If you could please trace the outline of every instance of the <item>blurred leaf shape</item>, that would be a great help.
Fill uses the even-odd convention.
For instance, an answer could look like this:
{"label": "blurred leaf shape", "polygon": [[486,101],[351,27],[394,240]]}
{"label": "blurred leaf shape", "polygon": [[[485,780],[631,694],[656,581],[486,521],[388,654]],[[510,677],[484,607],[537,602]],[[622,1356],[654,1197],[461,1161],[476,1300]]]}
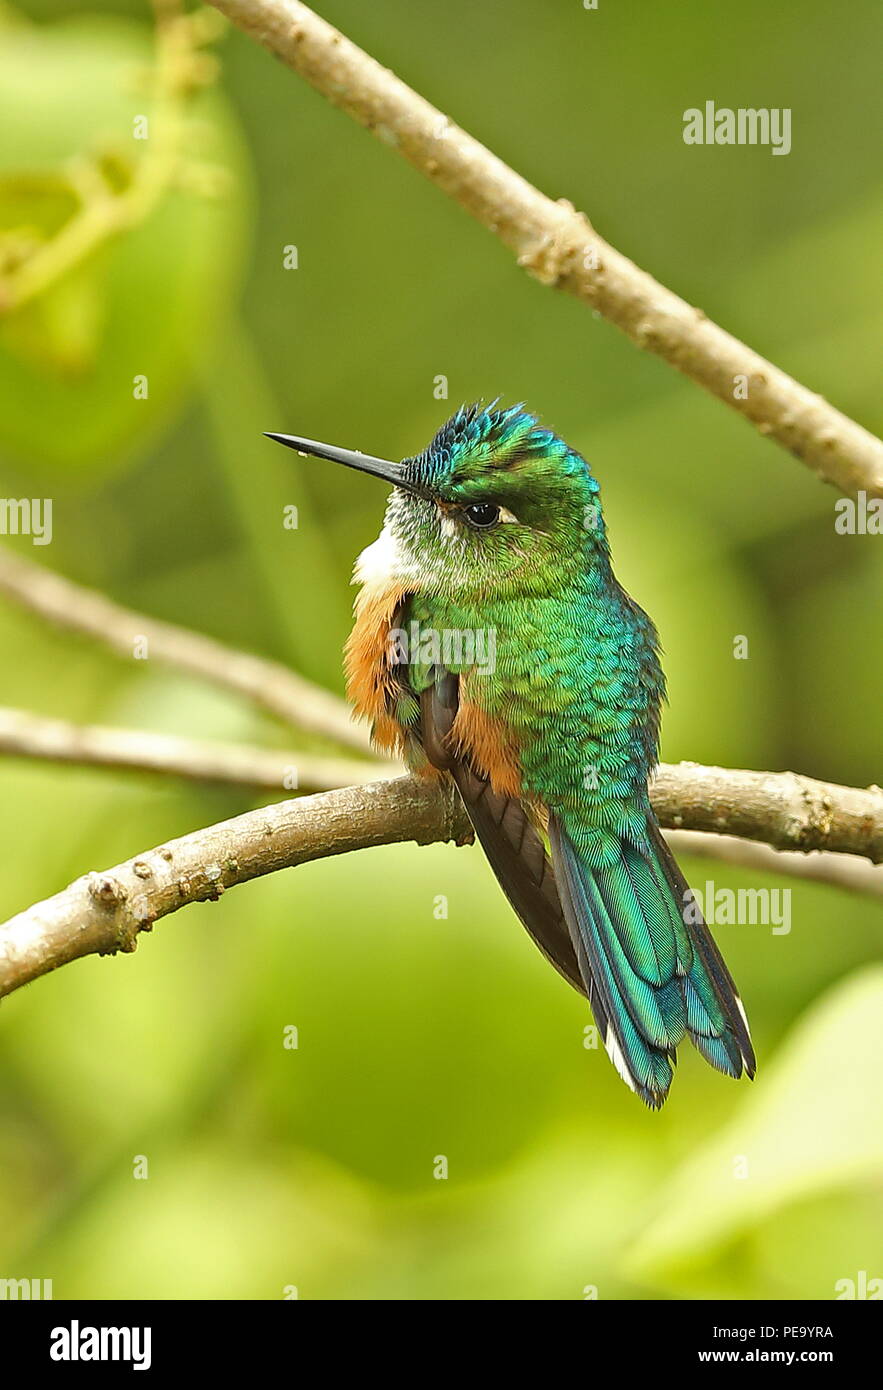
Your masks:
{"label": "blurred leaf shape", "polygon": [[[867,967],[833,989],[802,1018],[774,1061],[761,1070],[755,1091],[747,1095],[739,1115],[679,1170],[662,1195],[659,1213],[627,1254],[625,1264],[630,1275],[641,1281],[677,1287],[702,1285],[705,1296],[723,1296],[719,1283],[712,1293],[700,1268],[724,1254],[724,1247],[798,1203],[880,1180],[883,1162],[883,967]],[[732,1258],[719,1273],[722,1279],[738,1279]]]}
{"label": "blurred leaf shape", "polygon": [[220,1156],[197,1138],[178,1148],[150,1135],[145,1146],[149,1180],[133,1181],[133,1153],[123,1152],[93,1186],[85,1186],[67,1208],[60,1208],[43,1235],[19,1259],[46,1260],[46,1240],[51,1241],[54,1296],[72,1297],[87,1288],[100,1298],[140,1298],[285,1299],[319,1297],[329,1287],[339,1287],[342,1272],[379,1260],[373,1214],[364,1194],[338,1169],[304,1153],[259,1156],[246,1141]]}
{"label": "blurred leaf shape", "polygon": [[48,173],[4,175],[0,180],[0,252],[4,258],[0,262],[0,272],[5,272],[36,244],[45,241],[59,230],[75,212],[78,202],[76,191],[65,176]]}
{"label": "blurred leaf shape", "polygon": [[115,20],[80,17],[62,25],[29,27],[8,32],[0,52],[0,127],[6,137],[0,157],[0,446],[26,462],[85,476],[106,475],[122,465],[130,451],[146,449],[186,400],[196,368],[234,296],[241,260],[247,179],[241,138],[225,101],[211,86],[217,71],[199,47],[208,36],[192,15],[162,26],[155,49],[148,29]]}

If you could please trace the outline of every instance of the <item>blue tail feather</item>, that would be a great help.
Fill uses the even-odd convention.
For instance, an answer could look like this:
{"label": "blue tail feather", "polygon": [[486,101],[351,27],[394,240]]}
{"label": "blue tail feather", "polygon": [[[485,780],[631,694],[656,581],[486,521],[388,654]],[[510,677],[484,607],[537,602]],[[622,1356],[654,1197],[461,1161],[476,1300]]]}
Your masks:
{"label": "blue tail feather", "polygon": [[710,1064],[733,1077],[754,1074],[754,1056],[742,1007],[733,982],[707,927],[690,900],[689,890],[655,822],[649,824],[647,842],[639,845],[623,839],[619,859],[611,864],[592,862],[580,852],[559,819],[550,817],[550,841],[562,905],[582,972],[588,971],[594,993],[602,1005],[606,1029],[605,1046],[624,1081],[654,1109],[664,1102],[672,1079],[676,1048],[686,1034]]}

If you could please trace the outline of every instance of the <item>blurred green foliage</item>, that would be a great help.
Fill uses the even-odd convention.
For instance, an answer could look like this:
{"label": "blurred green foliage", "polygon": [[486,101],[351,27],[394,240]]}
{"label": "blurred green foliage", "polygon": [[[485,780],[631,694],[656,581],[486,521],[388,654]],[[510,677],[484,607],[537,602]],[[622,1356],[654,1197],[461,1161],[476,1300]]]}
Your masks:
{"label": "blurred green foliage", "polygon": [[[880,903],[793,880],[789,936],[756,925],[717,930],[751,1013],[761,1066],[755,1086],[732,1085],[686,1054],[666,1111],[650,1116],[623,1088],[602,1053],[583,1047],[588,1013],[534,952],[475,849],[398,847],[282,873],[168,920],[129,958],[84,961],[8,999],[0,1011],[0,1276],[53,1278],[56,1297],[247,1297],[413,1298],[752,1297],[833,1297],[838,1280],[883,1274]],[[591,459],[602,481],[619,574],[661,626],[671,687],[663,756],[804,772],[856,784],[881,781],[881,540],[834,534],[834,492],[732,415],[574,303],[529,281],[490,236],[255,45],[234,32],[216,47],[224,75],[202,83],[181,110],[184,159],[149,214],[0,326],[0,463],[4,495],[55,498],[54,545],[38,557],[127,603],[287,661],[338,690],[352,557],[376,534],[384,496],[371,482],[294,458],[261,440],[262,429],[293,430],[397,458],[416,451],[456,403],[482,395],[526,400]],[[877,380],[883,292],[872,270],[883,224],[877,163],[879,7],[864,0],[836,13],[823,2],[582,8],[578,0],[416,6],[403,0],[329,0],[321,12],[547,191],[584,207],[601,233],[681,294],[875,430],[882,424]],[[76,206],[69,178],[84,161],[133,173],[133,118],[152,114],[150,14],[140,0],[96,4],[72,16],[67,0],[32,0],[0,21],[0,246],[51,240]],[[71,878],[250,805],[236,792],[6,761],[0,767],[0,917],[56,890]],[[2,603],[3,702],[76,719],[283,744],[287,736],[229,698],[44,627]],[[711,97],[720,105],[792,107],[793,152],[684,146],[681,113]],[[705,862],[685,865],[700,885],[756,886],[758,877]],[[299,530],[281,528],[283,505],[298,505]],[[735,635],[748,635],[749,660],[732,659]],[[449,405],[432,396],[438,374],[450,380]],[[437,1154],[449,1159],[448,1181],[432,1178]],[[434,918],[435,895],[448,895],[449,919]],[[149,1180],[132,1178],[137,1155],[148,1157]],[[286,1026],[299,1028],[297,1051],[282,1046]]]}

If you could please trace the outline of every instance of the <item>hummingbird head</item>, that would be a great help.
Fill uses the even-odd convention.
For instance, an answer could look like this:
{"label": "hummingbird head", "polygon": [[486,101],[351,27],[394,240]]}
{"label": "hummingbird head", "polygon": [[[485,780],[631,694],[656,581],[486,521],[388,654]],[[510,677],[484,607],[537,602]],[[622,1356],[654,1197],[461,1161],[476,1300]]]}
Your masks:
{"label": "hummingbird head", "polygon": [[269,435],[290,447],[367,472],[394,485],[381,538],[360,557],[357,579],[381,578],[379,571],[412,587],[452,594],[545,591],[553,575],[557,585],[567,573],[610,564],[597,482],[584,459],[520,405],[501,410],[495,404],[462,406],[440,429],[422,453],[395,463],[290,436]]}

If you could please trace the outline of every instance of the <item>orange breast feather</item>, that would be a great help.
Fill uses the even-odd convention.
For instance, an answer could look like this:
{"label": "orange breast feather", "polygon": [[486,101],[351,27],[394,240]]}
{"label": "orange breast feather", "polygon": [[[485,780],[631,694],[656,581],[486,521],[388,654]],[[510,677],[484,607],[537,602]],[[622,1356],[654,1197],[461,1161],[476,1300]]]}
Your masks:
{"label": "orange breast feather", "polygon": [[465,675],[460,681],[460,704],[452,729],[458,752],[467,758],[478,771],[490,780],[493,791],[501,795],[514,796],[519,794],[521,785],[517,745],[512,735],[500,720],[488,714],[477,704],[470,700],[470,681],[476,678]]}
{"label": "orange breast feather", "polygon": [[401,730],[389,711],[394,699],[395,682],[392,661],[391,626],[405,594],[405,587],[392,581],[381,584],[365,585],[358,594],[355,604],[356,621],[346,646],[345,662],[347,681],[347,694],[357,714],[372,723],[374,741],[382,750],[399,755],[402,750]]}
{"label": "orange breast feather", "polygon": [[[357,715],[372,723],[374,743],[382,750],[401,757],[403,751],[403,732],[393,713],[396,695],[396,679],[390,633],[406,591],[404,585],[384,580],[383,584],[366,584],[358,594],[355,604],[356,620],[346,646],[347,694]],[[521,789],[517,746],[510,733],[499,720],[491,716],[469,698],[470,675],[465,675],[460,681],[460,704],[452,729],[456,752],[469,760],[478,772],[489,779],[494,791],[504,795],[517,795]],[[433,776],[435,769],[423,764],[418,770]]]}

